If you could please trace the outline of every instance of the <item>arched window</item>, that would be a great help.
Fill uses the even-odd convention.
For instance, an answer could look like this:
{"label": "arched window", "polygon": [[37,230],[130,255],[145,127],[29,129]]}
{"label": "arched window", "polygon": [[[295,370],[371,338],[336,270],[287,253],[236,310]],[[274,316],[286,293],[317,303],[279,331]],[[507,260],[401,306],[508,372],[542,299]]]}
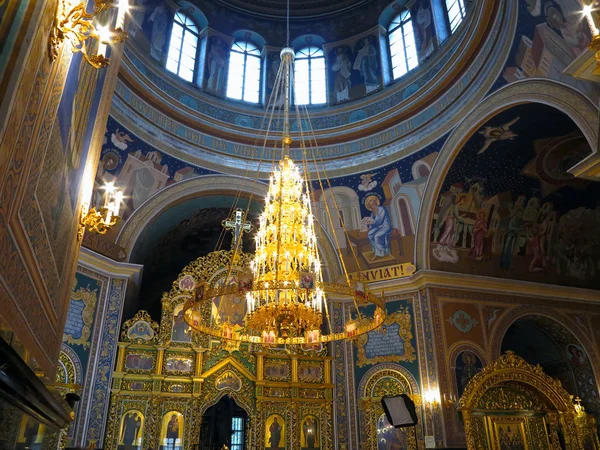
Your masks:
{"label": "arched window", "polygon": [[294,100],[297,105],[305,105],[309,104],[313,105],[326,103],[326,88],[325,59],[323,51],[319,47],[309,46],[298,51],[295,56],[294,73]]}
{"label": "arched window", "polygon": [[198,28],[192,19],[182,13],[178,12],[175,15],[169,46],[166,68],[187,81],[192,82],[194,78],[198,41]]}
{"label": "arched window", "polygon": [[446,0],[446,7],[448,15],[448,21],[449,19],[451,33],[453,33],[465,17],[466,13],[465,5],[464,4],[464,0]]}
{"label": "arched window", "polygon": [[249,42],[240,41],[233,44],[230,55],[227,83],[227,97],[238,100],[254,103],[258,103],[259,99],[261,67],[260,51],[255,45]]}
{"label": "arched window", "polygon": [[409,10],[405,10],[396,16],[389,26],[388,31],[393,78],[396,79],[418,66],[418,59],[416,47],[411,16]]}

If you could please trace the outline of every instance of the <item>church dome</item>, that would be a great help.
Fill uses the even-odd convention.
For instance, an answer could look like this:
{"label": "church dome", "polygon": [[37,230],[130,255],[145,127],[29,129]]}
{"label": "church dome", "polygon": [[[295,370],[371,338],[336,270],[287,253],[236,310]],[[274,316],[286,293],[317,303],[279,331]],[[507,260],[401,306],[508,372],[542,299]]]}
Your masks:
{"label": "church dome", "polygon": [[[325,78],[318,101],[311,99],[308,105],[311,121],[328,173],[335,175],[355,173],[369,166],[374,158],[382,165],[413,153],[443,136],[464,116],[464,112],[487,93],[502,69],[501,62],[510,49],[511,34],[517,9],[512,3],[474,1],[450,22],[444,1],[412,2],[379,0],[368,2],[347,0],[338,2],[300,1],[291,3],[290,42],[296,53],[311,49],[312,58],[321,58]],[[255,160],[261,149],[256,144],[264,134],[261,127],[279,60],[279,52],[285,44],[285,8],[282,2],[207,1],[198,6],[184,0],[177,3],[162,0],[139,10],[130,27],[131,39],[126,48],[113,107],[114,116],[132,131],[156,147],[174,156],[216,171],[239,175],[257,168]],[[237,70],[230,68],[232,54],[239,54],[241,42],[249,56],[256,56],[257,72],[254,87],[258,92],[250,101],[239,100],[228,89]],[[189,27],[197,49],[184,72],[174,58],[172,30]],[[397,42],[400,30],[404,35],[404,59],[398,63]],[[292,122],[292,133],[297,133],[300,124]]]}

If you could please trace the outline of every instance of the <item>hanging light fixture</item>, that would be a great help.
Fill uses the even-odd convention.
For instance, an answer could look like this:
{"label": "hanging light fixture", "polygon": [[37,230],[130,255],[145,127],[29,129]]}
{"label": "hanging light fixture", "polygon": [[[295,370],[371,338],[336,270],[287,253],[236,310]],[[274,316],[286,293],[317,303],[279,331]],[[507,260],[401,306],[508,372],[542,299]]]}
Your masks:
{"label": "hanging light fixture", "polygon": [[[311,204],[312,196],[309,163],[316,169],[317,175],[324,173],[315,156],[316,141],[307,137],[311,130],[302,130],[302,124],[311,124],[308,115],[300,118],[300,109],[296,105],[296,117],[299,128],[298,136],[302,159],[298,165],[290,158],[290,148],[293,141],[290,131],[290,89],[293,71],[294,51],[288,44],[281,52],[281,63],[269,107],[273,113],[277,107],[284,109],[278,116],[282,123],[279,143],[281,155],[269,178],[269,185],[255,238],[256,250],[250,265],[249,279],[228,284],[201,284],[200,290],[185,304],[185,319],[192,329],[229,341],[274,345],[312,344],[352,338],[380,327],[385,318],[385,301],[367,291],[359,277],[352,278],[345,268],[339,244],[334,237],[336,250],[343,268],[345,284],[324,282],[314,217]],[[245,326],[237,330],[228,322],[220,323],[216,320],[206,321],[206,306],[214,298],[228,295],[242,297],[246,303]],[[356,315],[337,331],[331,324],[327,302],[327,298],[353,302]],[[226,278],[232,274],[240,239],[234,238],[234,256]],[[238,231],[246,216],[238,213]],[[263,155],[268,141],[269,123],[264,142]],[[333,219],[327,205],[328,219],[333,228]],[[323,179],[318,181],[323,190]],[[309,162],[310,151],[313,156]]]}

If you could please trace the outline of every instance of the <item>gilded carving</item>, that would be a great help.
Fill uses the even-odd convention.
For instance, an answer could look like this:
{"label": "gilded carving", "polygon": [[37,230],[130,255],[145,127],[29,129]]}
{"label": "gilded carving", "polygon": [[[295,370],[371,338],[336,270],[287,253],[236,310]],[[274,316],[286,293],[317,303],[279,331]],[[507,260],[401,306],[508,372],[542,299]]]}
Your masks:
{"label": "gilded carving", "polygon": [[122,327],[121,339],[125,342],[131,342],[139,344],[154,344],[157,342],[159,326],[156,322],[152,320],[149,314],[145,310],[140,310],[135,316],[124,323]]}
{"label": "gilded carving", "polygon": [[[173,339],[174,310],[194,294],[192,287],[220,276],[229,265],[230,252],[215,252],[188,265],[173,284],[172,289],[163,295],[163,307],[160,325],[153,323],[147,313],[141,312],[122,326],[121,342],[124,373],[117,372],[111,397],[109,425],[104,447],[117,448],[120,422],[123,412],[135,409],[144,415],[142,448],[161,448],[165,424],[165,413],[169,422],[175,411],[183,415],[181,442],[184,450],[191,450],[199,442],[202,418],[207,409],[215,404],[224,396],[229,396],[248,413],[246,448],[265,448],[265,420],[274,413],[284,418],[287,426],[286,437],[290,450],[300,450],[303,417],[311,416],[319,425],[321,450],[333,450],[332,388],[323,387],[326,374],[325,365],[330,363],[324,357],[326,349],[265,349],[260,346],[242,345],[236,351],[228,352],[219,340],[200,333],[192,333],[188,342],[178,342]],[[208,320],[212,311],[209,304],[202,312]],[[250,257],[242,256],[239,264],[246,267]],[[134,332],[141,321],[149,326]],[[291,350],[298,350],[297,356],[290,357]]]}
{"label": "gilded carving", "polygon": [[72,292],[70,297],[71,301],[81,301],[84,305],[81,312],[81,316],[83,324],[79,337],[75,338],[70,334],[64,334],[63,341],[71,345],[80,345],[85,348],[89,348],[90,344],[89,340],[91,332],[91,328],[93,323],[94,313],[98,297],[98,293],[97,290],[91,291],[85,288],[80,288]]}
{"label": "gilded carving", "polygon": [[[362,367],[379,363],[403,361],[413,362],[416,358],[416,353],[412,343],[413,336],[411,315],[407,307],[400,309],[394,313],[387,316],[383,324],[379,329],[360,336],[356,339],[357,351],[357,366]],[[377,334],[382,334],[391,333],[397,328],[397,336],[390,336],[396,345],[402,345],[400,352],[383,356],[373,356],[369,357],[367,349],[370,339],[374,339]],[[384,334],[383,339],[390,340]]]}
{"label": "gilded carving", "polygon": [[568,450],[581,448],[581,440],[584,433],[581,428],[575,426],[576,420],[576,410],[569,395],[562,387],[559,381],[552,378],[544,373],[540,366],[533,366],[512,352],[506,352],[499,359],[485,367],[470,380],[459,402],[464,421],[468,449],[488,448],[492,450],[500,450],[506,448],[541,449],[560,448]]}

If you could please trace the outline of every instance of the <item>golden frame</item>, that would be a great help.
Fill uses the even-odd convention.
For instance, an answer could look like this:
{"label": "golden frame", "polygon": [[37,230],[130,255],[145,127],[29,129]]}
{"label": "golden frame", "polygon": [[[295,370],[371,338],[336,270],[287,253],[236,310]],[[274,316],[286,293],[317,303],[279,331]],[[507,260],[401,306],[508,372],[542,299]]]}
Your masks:
{"label": "golden frame", "polygon": [[[388,314],[384,321],[382,327],[394,324],[399,324],[398,337],[404,341],[404,355],[394,355],[379,356],[372,358],[366,357],[366,346],[371,332],[363,334],[356,339],[357,351],[357,366],[362,367],[379,363],[403,361],[412,362],[416,360],[416,353],[411,341],[413,340],[412,325],[412,318],[408,307],[402,307],[397,311],[392,314]],[[380,331],[371,331],[375,333]]]}
{"label": "golden frame", "polygon": [[490,443],[489,449],[494,450],[500,450],[508,448],[513,449],[511,446],[502,445],[507,443],[503,441],[505,437],[513,441],[513,434],[517,434],[520,438],[519,446],[518,446],[513,450],[529,450],[525,424],[526,426],[526,418],[523,416],[488,416],[487,419],[489,424],[488,428],[491,432],[492,436],[488,436]]}

